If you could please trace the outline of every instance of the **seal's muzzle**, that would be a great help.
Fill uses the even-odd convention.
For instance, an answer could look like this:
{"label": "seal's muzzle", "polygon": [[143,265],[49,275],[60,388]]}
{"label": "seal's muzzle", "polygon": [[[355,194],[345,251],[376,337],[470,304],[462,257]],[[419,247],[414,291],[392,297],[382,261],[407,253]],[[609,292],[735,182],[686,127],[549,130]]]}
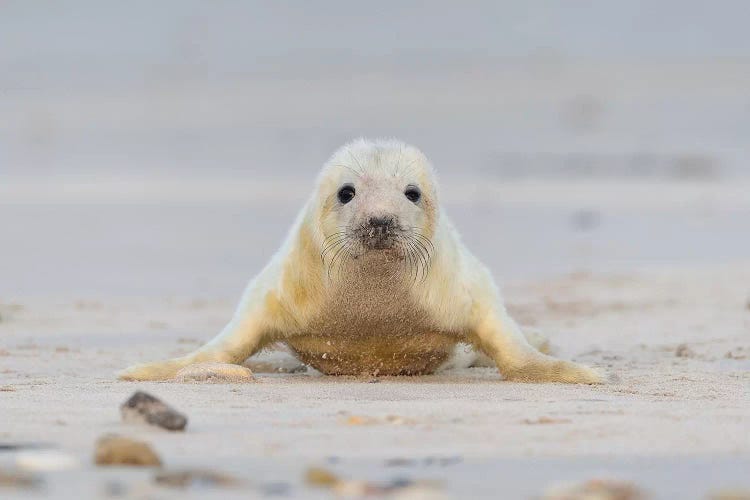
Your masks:
{"label": "seal's muzzle", "polygon": [[362,228],[361,237],[363,245],[369,249],[388,249],[393,247],[395,243],[398,227],[395,216],[381,216],[379,217],[370,217],[367,224]]}

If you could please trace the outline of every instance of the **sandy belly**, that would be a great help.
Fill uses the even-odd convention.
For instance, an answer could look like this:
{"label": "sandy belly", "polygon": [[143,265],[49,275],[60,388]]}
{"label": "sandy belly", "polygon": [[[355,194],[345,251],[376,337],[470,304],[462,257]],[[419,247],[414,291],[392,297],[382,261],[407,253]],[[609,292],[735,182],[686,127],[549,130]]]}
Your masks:
{"label": "sandy belly", "polygon": [[426,332],[417,334],[399,335],[355,336],[347,337],[323,335],[304,335],[288,340],[287,344],[301,361],[326,374],[333,375],[415,375],[432,373],[449,358],[456,343],[455,339],[445,334]]}
{"label": "sandy belly", "polygon": [[303,327],[303,332],[287,338],[286,342],[300,360],[323,373],[333,375],[411,375],[432,373],[450,357],[459,337],[436,329],[426,313],[412,300],[410,284],[393,279],[402,269],[389,267],[393,263],[385,256],[376,254],[353,263],[346,269],[315,317]]}

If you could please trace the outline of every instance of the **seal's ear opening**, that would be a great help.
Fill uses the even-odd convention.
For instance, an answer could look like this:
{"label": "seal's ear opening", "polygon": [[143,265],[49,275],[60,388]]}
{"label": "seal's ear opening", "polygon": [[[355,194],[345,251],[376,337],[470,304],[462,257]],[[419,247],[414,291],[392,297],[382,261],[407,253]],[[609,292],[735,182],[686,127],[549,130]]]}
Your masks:
{"label": "seal's ear opening", "polygon": [[354,186],[350,184],[344,184],[339,190],[337,194],[337,198],[341,204],[346,204],[350,202],[354,197],[356,193]]}

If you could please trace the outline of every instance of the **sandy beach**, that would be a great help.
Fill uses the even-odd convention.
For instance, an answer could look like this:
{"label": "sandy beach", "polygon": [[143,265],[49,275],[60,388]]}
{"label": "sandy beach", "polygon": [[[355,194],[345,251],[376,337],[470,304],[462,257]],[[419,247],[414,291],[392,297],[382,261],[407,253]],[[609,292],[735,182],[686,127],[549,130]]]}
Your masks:
{"label": "sandy beach", "polygon": [[[313,10],[280,3],[177,0],[154,2],[0,2],[0,498],[324,498],[369,493],[369,497],[489,499],[750,499],[750,48],[744,2],[494,2],[411,4],[320,1]],[[324,377],[312,371],[260,373],[248,384],[131,383],[116,380],[115,373],[130,364],[184,354],[213,337],[227,322],[246,283],[273,255],[311,190],[317,171],[336,147],[357,137],[397,137],[422,149],[435,165],[441,182],[441,202],[468,246],[490,269],[516,319],[547,334],[559,356],[595,366],[615,378],[602,386],[505,383],[494,368],[462,368],[424,377],[364,379]],[[94,457],[97,440],[110,432],[149,443],[164,465],[158,469],[96,466]],[[173,432],[121,420],[119,406],[137,390],[147,391],[189,417],[185,432]],[[619,496],[564,495],[565,484],[620,485]],[[260,355],[273,367],[290,363],[283,350]]]}
{"label": "sandy beach", "polygon": [[[0,442],[44,446],[1,454],[2,466],[12,468],[21,456],[57,451],[76,463],[64,471],[37,471],[42,487],[3,493],[5,498],[35,497],[41,491],[58,498],[122,495],[127,498],[215,497],[329,497],[330,492],[305,483],[305,470],[320,466],[344,478],[384,483],[397,480],[431,481],[428,490],[401,491],[405,498],[535,498],[562,482],[612,478],[631,482],[654,498],[706,498],[713,492],[750,488],[750,416],[749,265],[733,264],[630,272],[579,272],[510,282],[504,288],[510,309],[521,322],[546,331],[561,356],[597,366],[618,379],[604,386],[531,385],[503,382],[493,368],[469,368],[423,377],[368,380],[325,377],[313,372],[285,374],[258,373],[256,383],[232,385],[121,382],[114,378],[115,371],[134,362],[185,353],[213,335],[232,312],[235,299],[163,294],[148,297],[16,296],[0,303],[0,321],[2,381],[0,385]],[[102,469],[91,462],[96,439],[110,432],[148,441],[162,458],[165,470],[208,469],[242,478],[243,484],[232,489],[200,488],[176,489],[155,485],[152,470]],[[189,416],[187,431],[178,433],[121,422],[118,406],[136,390],[149,391]],[[262,355],[278,364],[284,353],[273,352]]]}

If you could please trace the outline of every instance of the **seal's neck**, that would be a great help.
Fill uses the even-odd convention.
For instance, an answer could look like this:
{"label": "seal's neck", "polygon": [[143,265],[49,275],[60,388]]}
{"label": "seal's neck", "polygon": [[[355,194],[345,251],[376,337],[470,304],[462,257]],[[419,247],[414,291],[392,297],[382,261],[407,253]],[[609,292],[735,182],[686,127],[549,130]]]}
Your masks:
{"label": "seal's neck", "polygon": [[358,256],[349,258],[331,271],[331,277],[336,289],[347,289],[349,293],[365,293],[369,291],[379,293],[399,293],[407,291],[417,280],[421,279],[421,268],[415,267],[416,263],[410,262],[393,252],[385,251],[371,251]]}

